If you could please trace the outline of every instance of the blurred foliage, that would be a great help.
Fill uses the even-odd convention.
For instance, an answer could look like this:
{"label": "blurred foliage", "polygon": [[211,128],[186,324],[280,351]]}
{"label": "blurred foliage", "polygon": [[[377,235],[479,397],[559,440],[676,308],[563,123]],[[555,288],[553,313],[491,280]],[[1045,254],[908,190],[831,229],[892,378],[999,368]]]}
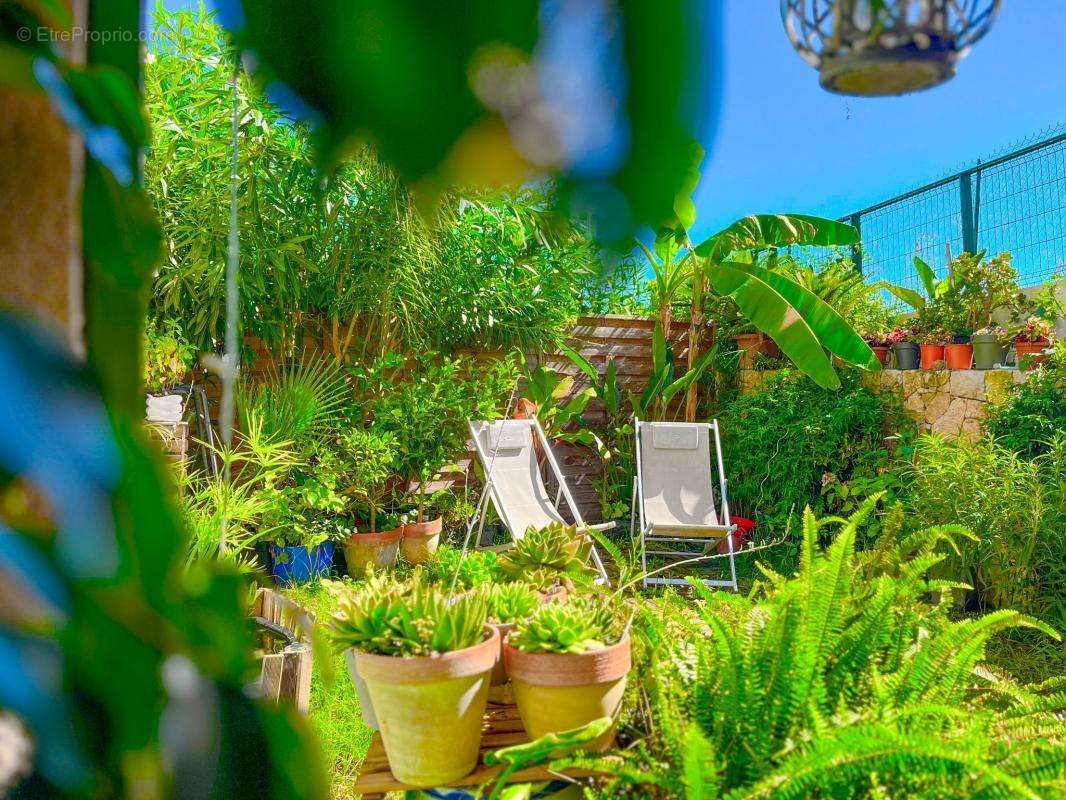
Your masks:
{"label": "blurred foliage", "polygon": [[1027,376],[1025,382],[1013,387],[1008,397],[998,404],[990,404],[984,427],[1001,445],[1026,458],[1031,458],[1047,453],[1052,439],[1057,435],[1066,434],[1066,343],[1058,342],[1053,353],[1044,364]]}

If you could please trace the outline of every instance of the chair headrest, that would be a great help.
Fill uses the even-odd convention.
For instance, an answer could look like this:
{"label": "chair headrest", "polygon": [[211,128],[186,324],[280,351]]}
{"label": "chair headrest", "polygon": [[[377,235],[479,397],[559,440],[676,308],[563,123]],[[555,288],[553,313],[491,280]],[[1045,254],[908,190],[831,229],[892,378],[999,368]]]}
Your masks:
{"label": "chair headrest", "polygon": [[665,425],[663,426],[653,426],[652,431],[652,447],[661,450],[693,450],[698,449],[700,429],[694,426]]}
{"label": "chair headrest", "polygon": [[488,428],[488,447],[489,451],[522,449],[531,445],[532,429],[530,425],[521,421],[506,420],[489,423]]}

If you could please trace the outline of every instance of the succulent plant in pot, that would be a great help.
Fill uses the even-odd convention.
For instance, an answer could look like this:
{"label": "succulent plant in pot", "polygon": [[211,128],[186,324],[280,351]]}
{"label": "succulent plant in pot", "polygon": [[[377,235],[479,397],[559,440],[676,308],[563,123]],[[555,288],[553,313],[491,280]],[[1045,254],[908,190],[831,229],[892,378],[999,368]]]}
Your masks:
{"label": "succulent plant in pot", "polygon": [[[535,587],[522,582],[495,585],[488,590],[489,612],[489,625],[497,630],[502,641],[518,622],[531,616],[541,604],[541,594]],[[502,647],[498,659],[492,673],[489,697],[490,702],[501,704],[513,703],[513,692],[504,669]]]}
{"label": "succulent plant in pot", "polygon": [[1018,329],[1014,339],[1014,345],[1018,366],[1023,369],[1029,369],[1043,362],[1046,358],[1045,350],[1049,348],[1054,340],[1055,328],[1053,322],[1038,316],[1030,316]]}
{"label": "succulent plant in pot", "polygon": [[569,590],[575,585],[588,585],[593,581],[597,573],[590,563],[591,541],[573,525],[555,523],[542,528],[530,527],[513,545],[499,556],[499,568],[506,577],[530,583],[547,592],[553,591],[556,586],[562,585]]}
{"label": "succulent plant in pot", "polygon": [[488,602],[484,592],[474,591],[450,597],[443,589],[425,585],[418,574],[408,583],[383,585],[375,592],[352,592],[329,621],[329,635],[338,650],[353,649],[356,671],[366,684],[392,772],[399,781],[413,786],[430,787],[445,785],[471,772],[477,764],[482,722],[492,670],[499,652],[499,634],[487,624]]}
{"label": "succulent plant in pot", "polygon": [[[631,649],[628,629],[622,630],[610,600],[580,595],[565,604],[551,603],[541,605],[535,613],[519,621],[503,644],[505,669],[513,684],[516,702],[527,733],[533,738],[579,727],[603,717],[617,720],[631,663]],[[593,744],[591,749],[604,749],[614,740],[614,725]]]}

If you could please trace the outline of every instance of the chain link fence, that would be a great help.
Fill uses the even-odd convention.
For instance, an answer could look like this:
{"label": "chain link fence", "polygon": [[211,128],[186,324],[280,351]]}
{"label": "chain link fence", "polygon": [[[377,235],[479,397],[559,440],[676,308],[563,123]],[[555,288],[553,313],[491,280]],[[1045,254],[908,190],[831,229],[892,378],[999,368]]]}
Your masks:
{"label": "chain link fence", "polygon": [[943,276],[950,256],[983,250],[992,255],[1009,250],[1022,287],[1038,286],[1055,274],[1066,272],[1066,133],[1058,133],[998,157],[973,165],[952,175],[840,218],[860,228],[863,245],[852,257],[870,281],[883,280],[918,289],[918,277],[913,266],[913,256],[918,255]]}

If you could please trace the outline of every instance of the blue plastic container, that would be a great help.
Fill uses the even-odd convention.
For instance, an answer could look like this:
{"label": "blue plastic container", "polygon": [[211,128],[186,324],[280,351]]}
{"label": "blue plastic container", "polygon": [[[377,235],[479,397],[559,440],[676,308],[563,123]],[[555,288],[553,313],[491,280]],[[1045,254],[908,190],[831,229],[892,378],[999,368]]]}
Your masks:
{"label": "blue plastic container", "polygon": [[278,547],[272,544],[270,548],[273,577],[278,585],[285,586],[310,582],[319,577],[328,576],[331,570],[334,550],[334,541],[326,541],[313,547],[298,546]]}

